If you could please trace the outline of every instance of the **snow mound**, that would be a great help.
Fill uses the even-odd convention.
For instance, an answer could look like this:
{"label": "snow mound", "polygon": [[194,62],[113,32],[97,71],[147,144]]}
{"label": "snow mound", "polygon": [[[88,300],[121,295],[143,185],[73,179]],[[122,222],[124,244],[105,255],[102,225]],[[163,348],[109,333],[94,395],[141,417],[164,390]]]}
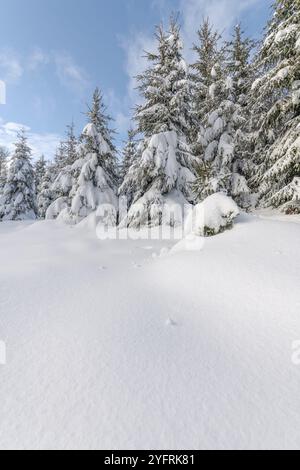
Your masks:
{"label": "snow mound", "polygon": [[171,251],[171,254],[177,254],[175,253],[185,252],[190,251],[188,252],[201,251],[203,248],[204,242],[204,238],[193,234],[190,234],[187,236],[173,247]]}
{"label": "snow mound", "polygon": [[46,212],[46,220],[50,220],[57,219],[64,210],[68,209],[68,205],[69,206],[67,197],[60,197],[52,203],[49,207]]}
{"label": "snow mound", "polygon": [[197,205],[194,209],[188,216],[185,226],[185,233],[188,235],[193,235],[203,237],[214,236],[228,229],[232,228],[234,220],[240,213],[238,206],[231,198],[222,193],[216,193]]}

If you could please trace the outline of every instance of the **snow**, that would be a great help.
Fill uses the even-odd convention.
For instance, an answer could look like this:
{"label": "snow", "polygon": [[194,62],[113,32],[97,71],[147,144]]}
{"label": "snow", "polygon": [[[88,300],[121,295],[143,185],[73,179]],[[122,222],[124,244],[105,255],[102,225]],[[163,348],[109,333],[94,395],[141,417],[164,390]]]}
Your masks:
{"label": "snow", "polygon": [[[169,252],[173,245],[171,241],[98,241],[94,234],[80,227],[71,228],[54,221],[0,224],[1,251],[0,284],[0,339],[6,343],[7,364],[0,367],[0,443],[1,449],[287,449],[299,449],[300,410],[299,405],[299,367],[292,363],[293,344],[300,339],[299,245],[300,225],[241,215],[233,230],[205,241],[201,251]],[[150,253],[159,253],[163,249],[166,255],[154,258]]]}
{"label": "snow", "polygon": [[[129,226],[137,228],[143,225],[149,225],[149,219],[151,217],[150,226],[160,225],[160,220],[166,208],[167,210],[169,204],[178,206],[176,212],[180,211],[184,205],[189,205],[194,196],[190,187],[196,178],[192,171],[196,159],[189,154],[189,149],[185,137],[174,131],[168,131],[155,134],[150,138],[145,141],[145,146],[137,165],[133,165],[126,178],[119,192],[123,196],[128,194],[128,189],[134,193],[133,202],[127,215],[121,221],[121,227]],[[181,223],[182,217],[179,217]],[[175,217],[177,221],[177,213]]]}
{"label": "snow", "polygon": [[204,236],[215,235],[229,228],[231,228],[234,220],[239,214],[239,210],[237,204],[229,197],[222,193],[217,193],[208,197],[201,203],[195,206],[195,207],[190,213],[187,218],[185,226],[185,231],[187,235],[194,235],[204,237]]}
{"label": "snow", "polygon": [[279,43],[286,40],[288,36],[290,36],[295,33],[299,30],[299,26],[296,24],[292,24],[278,31],[274,38],[276,43]]}
{"label": "snow", "polygon": [[278,82],[283,81],[288,77],[292,70],[292,67],[290,66],[286,66],[279,70],[275,76],[273,77],[271,81],[273,81]]}
{"label": "snow", "polygon": [[61,197],[57,199],[49,206],[49,207],[46,212],[46,219],[50,220],[55,219],[59,216],[61,212],[68,208],[69,206],[68,198],[66,197]]}

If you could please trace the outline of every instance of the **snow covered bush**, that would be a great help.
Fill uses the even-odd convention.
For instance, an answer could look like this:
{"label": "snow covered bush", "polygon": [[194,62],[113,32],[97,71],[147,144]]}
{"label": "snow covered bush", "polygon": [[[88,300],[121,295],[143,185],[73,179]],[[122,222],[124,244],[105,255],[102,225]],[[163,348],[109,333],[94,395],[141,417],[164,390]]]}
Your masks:
{"label": "snow covered bush", "polygon": [[225,231],[226,230],[232,228],[235,219],[239,214],[239,209],[236,203],[229,197],[222,193],[217,193],[210,196],[196,206],[190,213],[186,221],[185,230],[186,235],[194,235],[204,237],[214,236]]}
{"label": "snow covered bush", "polygon": [[14,220],[19,220],[36,219],[36,199],[33,167],[31,163],[31,150],[28,145],[24,129],[18,133],[18,139],[15,145],[15,151],[12,156],[9,166],[7,178],[0,201],[0,217],[3,221]]}

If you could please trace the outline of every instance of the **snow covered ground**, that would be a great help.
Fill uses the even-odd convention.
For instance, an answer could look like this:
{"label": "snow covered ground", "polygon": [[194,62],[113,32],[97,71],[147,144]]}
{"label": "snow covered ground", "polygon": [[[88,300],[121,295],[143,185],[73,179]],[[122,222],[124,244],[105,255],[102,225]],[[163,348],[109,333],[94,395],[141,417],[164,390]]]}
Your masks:
{"label": "snow covered ground", "polygon": [[[173,243],[157,241],[98,241],[93,232],[68,227],[52,221],[32,223],[0,223],[0,339],[6,343],[7,363],[0,366],[0,448],[39,449],[243,449],[300,448],[300,366],[292,361],[293,343],[300,339],[300,252],[299,248],[300,226],[296,220],[285,222],[267,218],[241,215],[233,230],[206,241],[201,252],[167,252]],[[163,249],[164,255],[154,257]]]}

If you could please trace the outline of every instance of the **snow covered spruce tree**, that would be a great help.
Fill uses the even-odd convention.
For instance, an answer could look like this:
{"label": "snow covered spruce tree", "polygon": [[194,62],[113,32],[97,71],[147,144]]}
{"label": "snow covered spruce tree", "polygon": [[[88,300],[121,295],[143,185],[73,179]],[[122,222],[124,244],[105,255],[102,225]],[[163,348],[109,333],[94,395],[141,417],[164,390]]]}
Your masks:
{"label": "snow covered spruce tree", "polygon": [[226,42],[226,48],[228,76],[232,81],[232,93],[230,98],[232,99],[235,107],[233,118],[234,134],[234,154],[231,168],[232,174],[229,191],[229,193],[242,208],[250,208],[251,204],[251,191],[248,184],[248,180],[251,175],[250,167],[251,165],[250,160],[245,157],[244,149],[248,144],[248,136],[247,131],[250,118],[249,98],[254,76],[254,72],[252,60],[252,54],[256,45],[256,42],[245,36],[239,23],[235,28],[231,41]]}
{"label": "snow covered spruce tree", "polygon": [[53,200],[52,183],[52,170],[49,166],[46,167],[44,175],[40,184],[39,189],[37,201],[38,214],[40,218],[44,219],[47,211]]}
{"label": "snow covered spruce tree", "polygon": [[66,156],[66,150],[65,141],[61,141],[58,146],[56,150],[52,167],[53,173],[53,179],[55,179],[60,173],[66,165],[65,166]]}
{"label": "snow covered spruce tree", "polygon": [[42,155],[36,162],[34,166],[35,183],[36,193],[38,195],[41,183],[46,171],[46,161],[44,155]]}
{"label": "snow covered spruce tree", "polygon": [[171,221],[167,214],[172,205],[179,210],[175,218],[181,221],[182,206],[194,201],[191,189],[191,184],[194,180],[194,168],[196,161],[192,154],[188,141],[191,125],[191,98],[189,74],[188,68],[182,56],[183,46],[180,37],[180,29],[176,21],[172,20],[168,33],[161,27],[157,28],[156,37],[158,44],[157,52],[146,54],[150,64],[148,69],[138,77],[140,93],[144,99],[144,103],[136,108],[135,119],[137,123],[137,131],[143,135],[144,139],[138,149],[140,156],[130,168],[120,189],[120,195],[126,197],[130,208],[127,217],[122,221],[121,226],[136,227],[151,225],[153,226],[165,223],[173,225],[177,220]]}
{"label": "snow covered spruce tree", "polygon": [[197,34],[199,43],[193,45],[193,50],[195,53],[197,58],[196,62],[191,65],[192,95],[192,107],[194,118],[192,129],[192,137],[196,154],[201,153],[202,147],[198,148],[197,141],[200,126],[202,125],[206,116],[211,110],[211,103],[209,99],[209,90],[213,83],[212,69],[220,61],[222,54],[222,50],[220,50],[219,44],[221,40],[221,35],[213,29],[209,19],[207,17],[203,22]]}
{"label": "snow covered spruce tree", "polygon": [[[88,119],[88,123],[84,129],[81,137],[80,152],[81,159],[77,161],[81,164],[77,166],[78,176],[75,181],[70,193],[70,209],[65,211],[61,216],[69,223],[78,223],[92,213],[98,218],[106,216],[106,220],[113,224],[117,222],[118,199],[117,194],[118,177],[116,159],[116,150],[113,143],[113,132],[108,125],[111,119],[106,113],[106,109],[103,103],[103,97],[97,88],[93,96],[93,103],[87,114]],[[76,165],[76,161],[72,168]]]}
{"label": "snow covered spruce tree", "polygon": [[28,145],[24,129],[18,133],[18,139],[15,145],[15,151],[12,156],[8,170],[7,181],[4,188],[0,203],[0,217],[3,221],[12,220],[17,220],[36,219],[36,199],[33,167],[31,161],[31,150]]}
{"label": "snow covered spruce tree", "polygon": [[[210,72],[210,79],[205,82],[211,84],[203,88],[206,92],[206,97],[203,97],[206,114],[200,123],[198,137],[198,151],[200,158],[197,178],[193,188],[200,201],[217,192],[223,192],[235,199],[242,206],[246,208],[249,204],[249,190],[244,173],[244,163],[241,157],[240,148],[243,141],[243,128],[247,122],[246,116],[247,92],[251,80],[250,55],[253,44],[249,39],[244,39],[240,26],[236,26],[232,41],[227,42],[225,47],[219,47],[217,41],[219,37],[216,33],[209,32],[214,39],[213,46],[214,51],[210,56],[217,59]],[[201,75],[198,83],[202,82]],[[208,26],[203,26],[205,31]]]}
{"label": "snow covered spruce tree", "polygon": [[70,207],[71,202],[70,193],[78,175],[78,168],[81,168],[82,161],[79,154],[78,147],[78,140],[75,134],[75,127],[73,122],[71,125],[67,126],[66,136],[66,140],[61,142],[57,150],[57,151],[51,174],[52,179],[51,194],[52,202],[49,206],[46,213],[46,218],[53,219],[57,218],[62,211],[63,210]]}
{"label": "snow covered spruce tree", "polygon": [[64,143],[63,162],[63,166],[71,166],[77,161],[78,157],[78,140],[75,134],[75,126],[73,121],[71,124],[67,126],[66,139]]}
{"label": "snow covered spruce tree", "polygon": [[123,157],[121,165],[121,169],[120,173],[121,181],[123,182],[131,166],[134,164],[137,157],[137,143],[135,139],[135,133],[133,129],[128,130],[128,139],[125,143],[122,154],[123,154]]}
{"label": "snow covered spruce tree", "polygon": [[258,190],[260,206],[267,207],[281,208],[285,213],[300,213],[300,5],[299,0],[276,0],[274,4],[275,12],[269,25],[266,37],[259,53],[256,65],[259,71],[259,76],[253,85],[252,102],[252,125],[253,129],[252,140],[253,163],[255,174],[253,179],[254,189]]}
{"label": "snow covered spruce tree", "polygon": [[6,182],[7,174],[7,164],[9,156],[9,152],[8,149],[2,146],[0,146],[0,198],[3,193],[3,190]]}

